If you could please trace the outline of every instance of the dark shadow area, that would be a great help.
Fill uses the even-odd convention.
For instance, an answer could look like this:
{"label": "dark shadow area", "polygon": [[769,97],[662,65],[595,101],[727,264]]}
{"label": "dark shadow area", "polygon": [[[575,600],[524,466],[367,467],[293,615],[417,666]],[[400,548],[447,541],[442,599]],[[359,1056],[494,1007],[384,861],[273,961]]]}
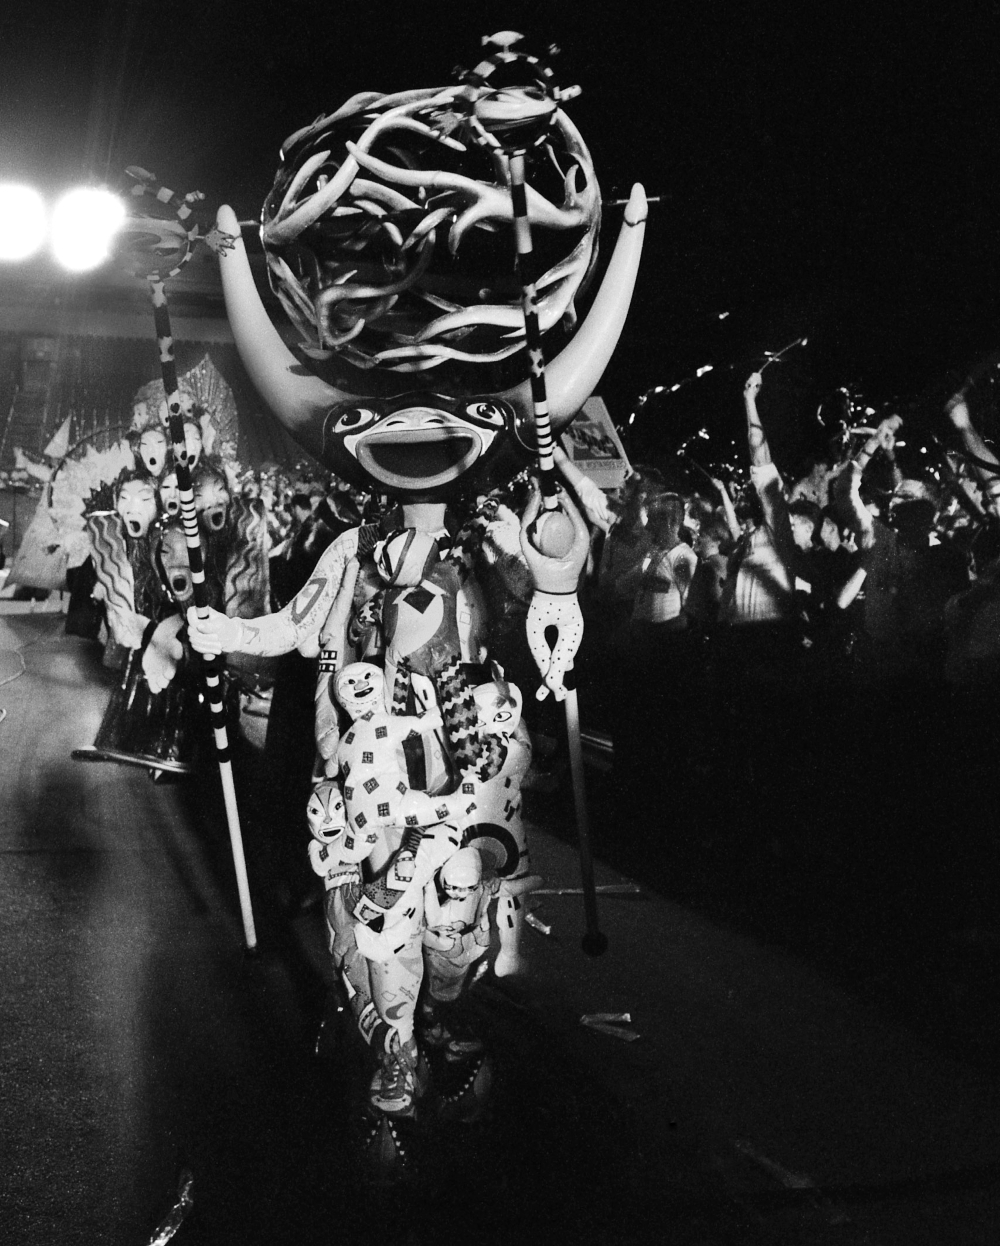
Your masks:
{"label": "dark shadow area", "polygon": [[[799,955],[860,997],[887,1010],[953,1056],[992,1072],[1000,1051],[1000,926],[997,919],[1000,860],[990,812],[998,710],[990,689],[961,694],[931,682],[866,688],[811,679],[792,664],[781,682],[757,681],[752,664],[739,675],[702,653],[679,686],[667,668],[617,670],[625,710],[608,691],[610,660],[592,652],[589,658],[597,687],[581,682],[584,725],[617,735],[612,772],[587,771],[594,854],[662,895]],[[529,813],[556,835],[573,841],[564,816],[570,792],[565,788],[551,794],[529,793]]]}

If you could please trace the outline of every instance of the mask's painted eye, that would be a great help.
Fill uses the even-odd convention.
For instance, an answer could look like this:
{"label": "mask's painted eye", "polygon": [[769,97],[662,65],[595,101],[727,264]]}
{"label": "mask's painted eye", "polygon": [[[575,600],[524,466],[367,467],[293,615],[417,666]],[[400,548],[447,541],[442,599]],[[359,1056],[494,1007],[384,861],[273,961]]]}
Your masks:
{"label": "mask's painted eye", "polygon": [[497,724],[503,724],[512,720],[512,713],[508,710],[499,710],[494,714],[493,721]]}
{"label": "mask's painted eye", "polygon": [[504,409],[497,402],[489,401],[481,401],[468,404],[465,409],[466,416],[491,427],[502,428],[506,424]]}
{"label": "mask's painted eye", "polygon": [[378,413],[368,408],[349,408],[341,413],[333,430],[337,433],[346,433],[357,432],[375,421]]}

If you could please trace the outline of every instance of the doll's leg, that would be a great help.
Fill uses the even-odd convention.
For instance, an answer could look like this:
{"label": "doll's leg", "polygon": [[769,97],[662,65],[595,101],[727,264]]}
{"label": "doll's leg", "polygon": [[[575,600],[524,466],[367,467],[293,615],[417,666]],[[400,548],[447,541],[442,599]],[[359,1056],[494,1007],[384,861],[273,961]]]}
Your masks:
{"label": "doll's leg", "polygon": [[[563,674],[572,664],[581,642],[584,627],[582,614],[575,594],[556,595],[536,592],[530,605],[526,623],[528,645],[543,681],[543,686],[536,695],[542,700],[547,694],[547,690],[553,691],[560,700],[564,695]],[[557,631],[556,643],[551,649],[544,636],[547,627],[555,627]]]}
{"label": "doll's leg", "polygon": [[524,966],[520,951],[525,917],[524,902],[517,896],[498,896],[496,916],[500,948],[494,963],[494,972],[497,977],[508,976],[520,972]]}

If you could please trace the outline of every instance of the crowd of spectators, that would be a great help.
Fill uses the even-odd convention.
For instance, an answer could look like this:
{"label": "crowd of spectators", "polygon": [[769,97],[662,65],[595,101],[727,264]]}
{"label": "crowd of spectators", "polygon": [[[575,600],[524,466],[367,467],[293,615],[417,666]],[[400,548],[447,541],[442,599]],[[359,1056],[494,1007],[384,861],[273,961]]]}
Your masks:
{"label": "crowd of spectators", "polygon": [[954,930],[996,929],[992,839],[982,831],[981,803],[996,720],[994,691],[1000,670],[1000,556],[997,459],[974,428],[961,394],[940,415],[941,455],[923,471],[904,475],[896,461],[897,415],[832,442],[827,460],[785,480],[770,454],[761,376],[754,373],[744,388],[750,479],[726,483],[699,469],[704,485],[692,490],[659,470],[638,465],[612,500],[612,521],[595,528],[590,575],[582,592],[588,635],[581,655],[580,694],[584,722],[608,731],[615,757],[598,840],[628,840],[656,856],[663,841],[691,842],[729,861],[763,860],[762,886],[770,886],[774,867],[794,861],[798,888],[806,865],[832,896],[879,879],[910,912],[933,901],[947,909],[943,925]]}

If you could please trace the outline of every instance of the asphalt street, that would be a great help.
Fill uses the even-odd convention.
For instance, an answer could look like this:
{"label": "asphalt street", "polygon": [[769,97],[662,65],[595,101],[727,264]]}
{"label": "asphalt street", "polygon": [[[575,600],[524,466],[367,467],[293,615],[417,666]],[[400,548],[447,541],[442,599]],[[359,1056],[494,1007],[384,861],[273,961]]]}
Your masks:
{"label": "asphalt street", "polygon": [[[0,615],[0,849],[0,1239],[15,1246],[143,1246],[154,1241],[186,1181],[193,1200],[172,1240],[184,1244],[367,1242],[635,1242],[903,1246],[987,1246],[1000,1239],[1000,1087],[989,1069],[962,1061],[793,951],[721,918],[692,891],[682,903],[597,861],[600,911],[609,951],[592,959],[580,949],[585,920],[578,894],[536,898],[537,920],[552,931],[527,930],[531,971],[515,981],[482,977],[469,1001],[492,1051],[496,1082],[489,1111],[476,1125],[419,1125],[410,1178],[381,1186],[357,1163],[360,1093],[366,1078],[361,1056],[328,1007],[329,971],[318,907],[293,906],[270,879],[259,816],[262,776],[248,749],[237,767],[260,941],[259,955],[247,956],[215,776],[159,786],[139,767],[72,761],[71,751],[92,741],[113,681],[94,643],[64,634],[60,614]],[[550,889],[579,887],[568,792],[535,803],[532,860]],[[581,1025],[581,1015],[628,1012],[632,1040]]]}

